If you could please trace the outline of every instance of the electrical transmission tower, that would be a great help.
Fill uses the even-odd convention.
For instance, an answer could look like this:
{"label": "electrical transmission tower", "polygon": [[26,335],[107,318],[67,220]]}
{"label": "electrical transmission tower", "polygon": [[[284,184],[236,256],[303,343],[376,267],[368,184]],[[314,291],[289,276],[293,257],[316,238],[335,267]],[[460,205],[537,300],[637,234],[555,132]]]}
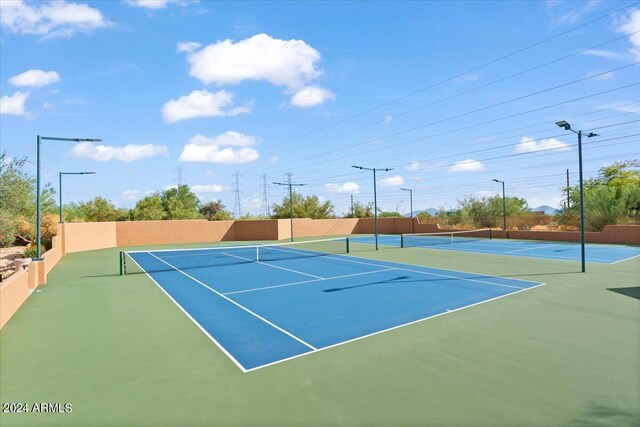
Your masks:
{"label": "electrical transmission tower", "polygon": [[236,218],[240,218],[242,215],[241,203],[240,198],[240,190],[239,175],[238,171],[235,171],[233,175],[234,179],[234,211],[238,217]]}
{"label": "electrical transmission tower", "polygon": [[[186,182],[183,178],[183,171],[182,167],[178,167],[173,171],[174,173],[174,183],[179,186],[183,185]],[[186,171],[185,170],[184,175],[186,175]]]}
{"label": "electrical transmission tower", "polygon": [[265,217],[269,217],[270,215],[270,211],[267,198],[267,177],[266,173],[261,175],[262,181],[262,202],[260,215]]}

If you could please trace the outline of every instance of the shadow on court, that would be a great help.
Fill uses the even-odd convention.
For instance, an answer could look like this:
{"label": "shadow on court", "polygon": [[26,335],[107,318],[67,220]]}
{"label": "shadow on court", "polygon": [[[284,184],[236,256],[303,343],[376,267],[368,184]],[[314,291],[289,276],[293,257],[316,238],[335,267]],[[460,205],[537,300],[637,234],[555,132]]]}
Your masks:
{"label": "shadow on court", "polygon": [[636,286],[638,287],[615,288],[608,288],[607,290],[618,293],[622,295],[626,296],[640,300],[640,286]]}

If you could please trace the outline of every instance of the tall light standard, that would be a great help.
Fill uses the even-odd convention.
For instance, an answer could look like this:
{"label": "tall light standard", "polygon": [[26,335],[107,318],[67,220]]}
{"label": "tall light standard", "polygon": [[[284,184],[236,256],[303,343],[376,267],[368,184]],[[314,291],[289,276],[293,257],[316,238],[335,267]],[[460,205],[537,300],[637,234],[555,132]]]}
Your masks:
{"label": "tall light standard", "polygon": [[[502,188],[503,198],[502,196],[503,202],[503,230],[505,234],[507,230],[506,221],[506,207],[505,186],[505,182],[500,180],[494,179],[492,180],[495,182],[497,182],[502,184]],[[506,237],[506,235],[502,237]]]}
{"label": "tall light standard", "polygon": [[378,226],[377,205],[377,201],[376,178],[376,171],[389,171],[393,169],[389,168],[368,168],[361,166],[355,166],[355,165],[351,167],[362,170],[369,170],[373,172],[374,196],[374,224],[375,246],[375,250],[378,251]]}
{"label": "tall light standard", "polygon": [[39,261],[42,260],[41,255],[42,255],[41,248],[41,215],[40,196],[41,198],[40,189],[40,149],[41,141],[45,140],[58,141],[83,142],[100,142],[102,139],[78,138],[69,138],[49,137],[37,135],[37,159],[36,166],[37,170],[36,189],[36,229],[37,235],[36,240],[37,252],[37,256],[35,260]]}
{"label": "tall light standard", "polygon": [[[585,238],[584,204],[583,174],[582,147],[582,130],[577,131],[573,130],[568,122],[564,120],[556,121],[556,125],[565,129],[573,132],[578,135],[578,149],[579,171],[579,180],[580,202],[580,223],[581,245],[581,271],[586,272]],[[585,135],[589,138],[598,136],[598,134],[590,132]]]}
{"label": "tall light standard", "polygon": [[62,176],[65,175],[84,175],[95,174],[95,172],[59,172],[59,223],[64,223],[63,217],[62,200]]}
{"label": "tall light standard", "polygon": [[404,191],[408,191],[410,194],[410,207],[411,211],[410,213],[410,217],[413,218],[413,211],[412,194],[412,189],[400,188],[400,190]]}
{"label": "tall light standard", "polygon": [[288,175],[288,183],[272,182],[276,185],[287,186],[289,187],[290,205],[290,237],[291,241],[294,241],[293,225],[293,221],[294,211],[293,205],[292,186],[297,186],[299,187],[307,184],[292,184],[291,179],[292,174],[290,172]]}

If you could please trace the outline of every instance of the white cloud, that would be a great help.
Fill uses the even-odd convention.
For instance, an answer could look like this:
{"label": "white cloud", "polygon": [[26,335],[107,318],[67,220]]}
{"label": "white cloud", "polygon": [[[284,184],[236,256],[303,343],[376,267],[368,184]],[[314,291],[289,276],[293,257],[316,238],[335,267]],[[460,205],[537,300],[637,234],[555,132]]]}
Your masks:
{"label": "white cloud", "polygon": [[632,45],[630,52],[635,56],[636,60],[640,60],[640,9],[633,9],[627,18],[623,18],[619,25],[617,29],[618,32],[622,32],[629,35],[629,40]]}
{"label": "white cloud", "polygon": [[[259,155],[258,150],[249,147],[257,143],[257,138],[237,132],[228,131],[224,133],[211,138],[199,134],[194,136],[184,147],[179,160],[187,162],[205,162],[235,164],[246,163],[254,161],[258,159]],[[231,147],[242,147],[237,150]]]}
{"label": "white cloud", "polygon": [[271,163],[277,163],[279,160],[279,156],[275,155],[271,157],[269,158],[271,159],[269,159]]}
{"label": "white cloud", "polygon": [[393,119],[393,116],[389,115],[385,115],[387,116],[384,116],[383,120],[385,124],[391,123]]}
{"label": "white cloud", "polygon": [[565,143],[554,138],[536,140],[530,137],[524,136],[521,141],[516,147],[516,152],[522,153],[525,152],[533,152],[549,150],[556,150],[565,151],[569,150],[569,146]]}
{"label": "white cloud", "polygon": [[15,92],[13,95],[9,96],[8,95],[0,97],[0,114],[14,115],[19,116],[25,116],[29,114],[25,110],[25,103],[29,96],[29,92]]}
{"label": "white cloud", "polygon": [[594,49],[590,49],[584,51],[579,54],[583,55],[586,55],[593,56],[610,59],[616,59],[621,57],[622,55],[619,53],[611,51]]}
{"label": "white cloud", "polygon": [[75,145],[70,152],[74,157],[87,158],[98,161],[106,161],[115,160],[128,162],[160,155],[168,156],[169,152],[168,147],[164,145],[158,145],[148,144],[140,145],[128,144],[122,147],[116,147],[104,145],[99,145],[89,142],[82,142]]}
{"label": "white cloud", "polygon": [[587,73],[584,78],[593,78],[593,80],[610,80],[614,77],[614,73],[612,72],[607,72],[603,73],[602,71],[594,71]]}
{"label": "white cloud", "polygon": [[39,35],[45,38],[71,36],[78,32],[90,32],[96,29],[112,26],[110,22],[105,19],[100,11],[85,4],[69,3],[63,0],[28,4],[21,0],[13,1],[0,1],[0,25],[6,28],[9,32]]}
{"label": "white cloud", "polygon": [[123,191],[122,190],[122,195],[125,200],[136,200],[140,199],[145,196],[152,194],[153,194],[153,190],[142,190],[128,189]]}
{"label": "white cloud", "polygon": [[476,81],[480,79],[480,75],[476,74],[466,74],[462,76],[461,76],[455,80],[459,81],[464,82]]}
{"label": "white cloud", "polygon": [[203,90],[194,90],[189,95],[183,96],[175,100],[171,100],[164,104],[162,111],[162,115],[165,122],[172,123],[184,120],[201,117],[229,116],[233,116],[250,111],[250,104],[244,107],[238,107],[232,108],[234,93],[223,90],[213,93]]}
{"label": "white cloud", "polygon": [[196,42],[179,42],[177,45],[177,51],[180,52],[192,52],[198,49],[202,46],[200,43]]}
{"label": "white cloud", "polygon": [[154,10],[167,8],[170,3],[181,5],[186,5],[189,1],[181,0],[125,0],[124,2],[130,6],[148,9]]}
{"label": "white cloud", "polygon": [[378,184],[382,186],[399,186],[404,184],[405,183],[404,178],[398,175],[378,180]]}
{"label": "white cloud", "polygon": [[191,186],[191,190],[196,193],[218,193],[224,191],[224,186],[220,184],[205,184],[203,185],[195,185]]}
{"label": "white cloud", "polygon": [[413,161],[413,162],[406,166],[405,169],[407,171],[411,172],[418,171],[421,167],[421,166],[420,162],[416,161]]}
{"label": "white cloud", "polygon": [[131,6],[142,8],[151,9],[162,9],[167,7],[169,0],[125,0],[125,3]]}
{"label": "white cloud", "polygon": [[330,90],[315,86],[308,86],[295,93],[291,99],[291,105],[298,107],[304,108],[316,106],[321,104],[328,100],[335,100],[335,95]]}
{"label": "white cloud", "polygon": [[207,84],[214,83],[218,85],[237,84],[245,80],[265,80],[276,86],[284,86],[292,90],[300,89],[308,82],[320,76],[321,72],[315,67],[321,58],[321,54],[302,40],[282,40],[273,38],[266,34],[258,34],[235,43],[229,39],[211,44],[199,50],[190,52],[187,57],[190,67],[190,75]]}
{"label": "white cloud", "polygon": [[555,11],[553,13],[553,17],[550,21],[551,26],[574,25],[583,18],[587,14],[597,9],[601,0],[589,0],[589,1],[580,3],[569,2],[570,8],[577,4],[581,7],[569,9],[566,13],[559,13]]}
{"label": "white cloud", "polygon": [[[613,104],[613,103],[602,106],[603,109],[612,109],[618,111],[633,113],[637,113],[640,114],[640,106],[635,103],[632,103],[629,101],[621,102]],[[630,106],[629,104],[634,104]]]}
{"label": "white cloud", "polygon": [[329,191],[333,193],[353,193],[355,194],[359,193],[360,189],[359,185],[354,182],[346,182],[342,184],[330,183],[325,184],[325,188]]}
{"label": "white cloud", "polygon": [[481,171],[485,169],[483,164],[481,162],[471,159],[468,159],[458,162],[448,169],[451,172],[455,172],[476,171]]}
{"label": "white cloud", "polygon": [[58,73],[54,71],[50,71],[46,72],[42,70],[34,69],[35,70],[30,70],[10,78],[9,83],[16,86],[41,87],[61,81]]}

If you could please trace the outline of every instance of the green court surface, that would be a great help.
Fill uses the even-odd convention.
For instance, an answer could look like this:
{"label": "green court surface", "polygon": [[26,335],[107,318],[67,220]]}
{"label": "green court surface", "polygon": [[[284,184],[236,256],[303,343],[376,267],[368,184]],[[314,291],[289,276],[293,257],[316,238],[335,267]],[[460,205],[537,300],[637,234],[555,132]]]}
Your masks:
{"label": "green court surface", "polygon": [[369,245],[352,244],[352,255],[547,283],[540,287],[248,373],[243,373],[144,274],[118,276],[118,248],[71,254],[64,258],[49,275],[48,284],[37,289],[0,333],[0,400],[4,403],[71,403],[72,413],[0,413],[1,426],[201,426],[222,425],[277,426],[374,425],[501,426],[640,426],[640,258],[613,265],[589,264],[586,273],[579,273],[580,263],[417,249],[385,248],[375,253]]}

